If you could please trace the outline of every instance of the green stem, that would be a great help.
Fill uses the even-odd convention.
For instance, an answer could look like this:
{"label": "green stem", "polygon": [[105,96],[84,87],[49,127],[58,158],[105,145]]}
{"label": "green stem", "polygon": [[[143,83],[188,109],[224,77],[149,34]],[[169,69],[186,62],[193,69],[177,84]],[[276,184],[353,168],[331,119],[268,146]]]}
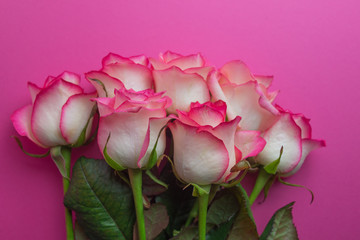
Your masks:
{"label": "green stem", "polygon": [[209,199],[209,194],[203,193],[205,194],[201,194],[198,198],[199,204],[199,214],[198,218],[199,218],[198,224],[199,232],[199,240],[205,240],[206,238],[206,226],[207,210]]}
{"label": "green stem", "polygon": [[[65,161],[65,166],[67,178],[65,177],[63,177],[63,187],[64,195],[65,195],[69,187],[70,181],[71,158],[71,148],[66,147],[62,147],[61,150],[62,155]],[[72,214],[71,210],[65,207],[65,214],[66,228],[66,232],[67,240],[74,240],[73,223],[72,218]]]}
{"label": "green stem", "polygon": [[138,230],[139,240],[146,240],[146,233],[145,228],[143,200],[142,189],[142,170],[138,169],[128,169],[129,176],[132,189],[135,207],[137,220],[137,226]]}
{"label": "green stem", "polygon": [[255,185],[251,194],[249,198],[250,205],[252,205],[254,203],[258,196],[260,194],[267,182],[270,178],[272,175],[268,173],[267,173],[262,167],[259,172],[258,176],[256,180]]}

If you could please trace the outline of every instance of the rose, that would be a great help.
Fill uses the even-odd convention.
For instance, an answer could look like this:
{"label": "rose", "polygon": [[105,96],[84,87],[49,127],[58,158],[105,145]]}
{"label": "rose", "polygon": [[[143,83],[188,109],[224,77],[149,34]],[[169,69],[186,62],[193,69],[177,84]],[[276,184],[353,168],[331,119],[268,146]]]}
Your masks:
{"label": "rose", "polygon": [[[163,93],[155,93],[150,89],[137,92],[133,90],[120,89],[115,91],[115,96],[111,98],[100,98],[94,99],[97,101],[100,115],[98,134],[98,144],[105,158],[112,167],[117,168],[131,168],[133,169],[146,167],[149,160],[149,157],[157,139],[160,129],[165,125],[168,120],[166,117],[166,110],[171,104],[171,99],[163,95]],[[158,156],[162,154],[165,150],[166,138],[164,130],[160,135],[156,149]]]}
{"label": "rose", "polygon": [[230,177],[234,177],[229,170],[237,163],[236,154],[237,149],[234,145],[235,134],[237,126],[241,117],[237,117],[231,121],[225,122],[226,103],[219,101],[214,103],[208,102],[203,104],[197,103],[192,103],[189,112],[186,112],[178,110],[178,119],[171,123],[169,123],[169,127],[172,133],[174,142],[174,163],[176,172],[181,179],[189,183],[194,183],[204,185],[215,183],[221,183],[230,180]]}
{"label": "rose", "polygon": [[143,55],[136,56],[128,58],[123,57],[113,53],[109,53],[102,61],[102,69],[98,71],[92,71],[85,74],[90,83],[94,85],[98,92],[100,97],[114,97],[114,89],[123,89],[121,88],[132,89],[138,91],[149,89],[153,87],[153,80],[151,71],[148,67],[148,59]]}
{"label": "rose", "polygon": [[[92,110],[95,104],[89,100],[97,95],[94,93],[86,94],[79,85],[80,81],[80,77],[73,73],[65,72],[57,77],[48,77],[43,87],[39,87],[33,83],[29,82],[28,86],[32,99],[32,103],[14,112],[11,119],[15,128],[20,135],[26,136],[36,144],[44,148],[49,148],[54,146],[80,144],[84,142],[89,136],[92,124]],[[79,139],[83,131],[85,131],[85,138]],[[83,142],[77,142],[80,140]]]}
{"label": "rose", "polygon": [[309,119],[305,118],[303,114],[294,114],[289,111],[284,110],[278,106],[280,114],[277,118],[276,122],[268,129],[264,132],[263,136],[267,143],[264,149],[255,159],[255,161],[263,165],[265,165],[277,159],[279,155],[281,147],[283,147],[283,151],[277,171],[281,176],[288,176],[292,175],[298,171],[309,153],[317,148],[325,146],[325,140],[320,140],[312,139],[311,132],[311,127],[309,123]]}
{"label": "rose", "polygon": [[176,113],[177,109],[184,111],[188,111],[192,102],[198,102],[203,103],[210,100],[210,94],[205,80],[209,72],[213,70],[213,67],[205,66],[205,59],[199,54],[195,54],[187,56],[183,56],[169,51],[160,55],[160,61],[152,58],[148,59],[154,70],[153,73],[155,88],[156,92],[166,91],[166,95],[172,99],[173,105],[168,110],[169,113]]}
{"label": "rose", "polygon": [[253,75],[245,64],[240,61],[233,61],[226,64],[218,71],[214,71],[210,73],[207,82],[214,101],[218,100],[222,100],[226,102],[228,107],[227,115],[230,120],[235,118],[237,116],[241,116],[242,120],[239,125],[244,130],[258,130],[263,131],[272,125],[275,120],[275,116],[279,114],[278,110],[272,105],[272,103],[278,92],[269,92],[268,89],[270,87],[272,80],[272,76],[265,76]]}

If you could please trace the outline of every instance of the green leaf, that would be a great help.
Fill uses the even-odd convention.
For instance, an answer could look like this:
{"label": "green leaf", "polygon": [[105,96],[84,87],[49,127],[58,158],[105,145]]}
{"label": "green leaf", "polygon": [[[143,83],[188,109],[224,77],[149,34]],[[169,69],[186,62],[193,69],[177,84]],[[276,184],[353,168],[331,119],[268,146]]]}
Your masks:
{"label": "green leaf", "polygon": [[89,240],[89,239],[86,235],[82,228],[79,225],[77,221],[75,221],[74,234],[76,240]]}
{"label": "green leaf", "polygon": [[64,204],[75,212],[78,222],[90,240],[132,240],[133,236],[133,226],[136,218],[134,208],[131,189],[116,176],[111,168],[102,160],[89,159],[82,157],[78,159],[73,168],[73,174],[70,186],[64,200]]}
{"label": "green leaf", "polygon": [[228,221],[224,222],[217,227],[212,228],[207,234],[206,236],[206,240],[214,240],[227,239],[228,234],[233,224],[236,217],[236,215],[233,215]]}
{"label": "green leaf", "polygon": [[108,137],[104,148],[103,151],[104,158],[106,162],[107,162],[109,166],[118,171],[122,171],[126,169],[126,168],[122,166],[111,158],[108,154],[107,151],[107,145],[111,136],[111,132]]}
{"label": "green leaf", "polygon": [[208,210],[207,219],[207,223],[209,224],[213,224],[217,226],[218,226],[223,223],[227,222],[234,216],[235,216],[240,207],[239,206],[237,199],[230,191],[228,191],[224,190],[217,194],[220,195],[216,197],[211,205]]}
{"label": "green leaf", "polygon": [[247,196],[246,191],[239,185],[230,189],[236,197],[240,205],[240,209],[237,215],[228,237],[227,240],[242,240],[240,239],[249,240],[257,240],[258,238],[257,228],[251,211],[249,200]]}
{"label": "green leaf", "polygon": [[38,158],[43,158],[48,156],[50,152],[50,151],[49,149],[46,153],[42,154],[33,154],[28,152],[24,149],[20,139],[16,136],[12,136],[15,140],[22,151],[27,155],[31,157]]}
{"label": "green leaf", "polygon": [[291,203],[283,207],[277,211],[275,213],[270,220],[260,238],[260,240],[279,240],[277,239],[285,240],[289,239],[290,240],[297,240],[298,238],[297,232],[293,222],[292,210],[294,203],[294,202]]}
{"label": "green leaf", "polygon": [[[147,239],[151,240],[156,238],[167,226],[169,222],[169,216],[168,218],[166,207],[162,204],[157,203],[152,205],[151,205],[150,209],[145,210],[144,213],[145,226],[146,230],[146,235]],[[134,235],[137,235],[137,231],[135,223],[134,230]]]}
{"label": "green leaf", "polygon": [[69,179],[70,177],[68,174],[67,168],[66,165],[66,160],[63,155],[62,150],[62,146],[55,146],[57,147],[52,147],[50,150],[50,154],[53,161],[57,167],[60,173],[64,178]]}
{"label": "green leaf", "polygon": [[267,173],[272,174],[276,174],[279,163],[283,153],[283,145],[280,150],[279,158],[274,161],[270,163],[265,166],[264,165],[264,169]]}

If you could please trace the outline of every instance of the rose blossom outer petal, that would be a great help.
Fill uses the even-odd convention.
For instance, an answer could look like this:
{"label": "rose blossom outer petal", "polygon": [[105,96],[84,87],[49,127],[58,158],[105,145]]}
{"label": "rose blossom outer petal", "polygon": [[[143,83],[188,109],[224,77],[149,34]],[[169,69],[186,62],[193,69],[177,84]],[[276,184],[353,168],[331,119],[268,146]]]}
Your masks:
{"label": "rose blossom outer petal", "polygon": [[151,64],[152,69],[157,70],[163,70],[167,69],[171,67],[172,66],[160,60],[152,58],[147,59],[149,60],[150,66]]}
{"label": "rose blossom outer petal", "polygon": [[117,54],[113,53],[109,53],[109,54],[105,56],[102,60],[102,65],[103,67],[110,64],[119,63],[134,63],[131,59],[124,57],[121,56]]}
{"label": "rose blossom outer petal", "polygon": [[226,85],[222,86],[223,93],[226,97],[226,101],[228,108],[228,115],[229,119],[233,119],[236,116],[241,116],[242,119],[239,125],[243,130],[259,130],[261,131],[266,129],[273,124],[276,119],[275,114],[262,106],[265,104],[260,104],[263,99],[261,97],[256,88],[257,82],[251,81],[241,85]]}
{"label": "rose blossom outer petal", "polygon": [[80,75],[78,75],[78,74],[66,71],[65,71],[56,78],[60,78],[70,83],[72,83],[76,85],[79,85],[80,83]]}
{"label": "rose blossom outer petal", "polygon": [[127,64],[111,64],[104,66],[102,70],[109,75],[118,79],[123,83],[126,89],[132,89],[136,91],[139,91],[147,89],[152,88],[153,82],[151,71],[146,67],[142,65],[126,63]]}
{"label": "rose blossom outer petal", "polygon": [[271,85],[274,78],[273,76],[268,76],[258,75],[254,75],[254,79],[259,83],[263,85],[265,88],[269,88]]}
{"label": "rose blossom outer petal", "polygon": [[[95,103],[89,100],[96,96],[96,93],[91,93],[89,94],[79,94],[71,96],[67,101],[62,108],[61,119],[60,124],[60,128],[62,135],[66,141],[70,144],[76,143],[78,139],[86,125],[88,121]],[[92,125],[89,123],[88,128]]]}
{"label": "rose blossom outer petal", "polygon": [[[214,128],[208,132],[210,132],[216,137],[222,140],[227,150],[229,157],[229,163],[227,168],[225,172],[221,178],[217,180],[217,183],[220,183],[231,180],[238,174],[231,174],[230,170],[231,170],[232,167],[236,165],[236,160],[235,145],[234,140],[235,142],[235,133],[238,125],[241,119],[238,115],[236,118],[228,122],[224,122],[220,124],[215,128]],[[234,175],[230,177],[229,175]]]}
{"label": "rose blossom outer petal", "polygon": [[[113,97],[114,95],[114,90],[116,89],[120,89],[125,88],[124,84],[119,80],[110,76],[106,73],[99,71],[92,71],[85,74],[86,79],[95,87],[98,93],[99,97]],[[102,82],[105,87],[105,91],[102,85],[95,81],[93,80],[97,80],[101,82]]]}
{"label": "rose blossom outer petal", "polygon": [[39,93],[34,104],[31,123],[32,131],[36,139],[44,145],[49,146],[66,145],[67,143],[63,137],[60,130],[60,121],[62,108],[68,99],[71,95],[79,94],[83,92],[82,88],[77,85],[68,82],[61,79],[58,79],[50,86]]}
{"label": "rose blossom outer petal", "polygon": [[325,147],[326,146],[325,141],[321,140],[307,139],[303,139],[302,142],[302,154],[300,162],[298,163],[294,169],[287,173],[281,175],[281,176],[286,177],[290,176],[294,174],[300,169],[309,153],[312,151],[317,149],[321,147]]}
{"label": "rose blossom outer petal", "polygon": [[196,127],[194,127],[184,124],[177,120],[172,123],[169,123],[169,127],[172,133],[174,141],[174,162],[176,171],[180,178],[189,183],[194,183],[202,185],[210,184],[216,182],[224,175],[229,163],[229,157],[224,143],[209,132],[203,131],[198,132]]}
{"label": "rose blossom outer petal", "polygon": [[249,157],[255,156],[261,152],[264,148],[266,144],[266,141],[259,135],[262,134],[258,131],[246,131],[238,130],[235,135],[235,146],[241,151],[242,155],[242,159],[245,159]]}
{"label": "rose blossom outer petal", "polygon": [[17,132],[22,136],[26,136],[32,141],[36,144],[44,148],[48,148],[45,146],[38,141],[34,136],[31,129],[31,121],[32,109],[33,109],[32,105],[28,105],[14,112],[11,117],[11,120]]}
{"label": "rose blossom outer petal", "polygon": [[220,70],[220,71],[231,83],[238,84],[243,84],[249,81],[253,81],[255,79],[254,78],[248,67],[247,67],[245,63],[239,60],[234,60],[236,61],[231,61],[225,64]]}
{"label": "rose blossom outer petal", "polygon": [[[221,87],[221,86],[220,82],[223,77],[221,73],[215,70],[210,73],[207,79],[207,84],[210,91],[212,95],[213,101],[216,101],[221,100],[225,102],[227,102],[227,99]],[[227,104],[228,112],[231,107],[231,106]]]}
{"label": "rose blossom outer petal", "polygon": [[44,87],[45,88],[51,85],[56,78],[52,76],[48,76],[45,81],[44,84],[43,88]]}
{"label": "rose blossom outer petal", "polygon": [[28,88],[31,96],[32,102],[33,104],[35,100],[37,95],[40,93],[41,89],[40,87],[39,87],[35,84],[31,82],[28,82]]}
{"label": "rose blossom outer petal", "polygon": [[201,107],[191,108],[188,114],[189,118],[190,118],[200,125],[209,125],[213,127],[217,126],[221,123],[225,121],[223,114],[215,109],[205,105]]}
{"label": "rose blossom outer petal", "polygon": [[127,112],[116,112],[110,115],[100,118],[98,133],[98,142],[100,150],[103,151],[109,134],[111,134],[107,147],[107,152],[114,161],[127,168],[138,168],[137,163],[148,128],[149,118],[162,118],[165,114],[165,110],[152,110],[140,109],[137,113]]}
{"label": "rose blossom outer petal", "polygon": [[[137,164],[139,168],[145,167],[148,163],[150,155],[153,149],[160,131],[171,118],[150,118],[149,121],[149,125],[145,138],[140,154],[138,159],[138,163]],[[164,153],[166,145],[166,132],[167,131],[163,130],[159,137],[156,149],[156,152],[158,157],[162,155]],[[164,116],[166,115],[164,110]]]}
{"label": "rose blossom outer petal", "polygon": [[176,109],[180,110],[185,111],[189,110],[190,104],[197,101],[201,103],[206,102],[210,100],[210,95],[206,83],[202,77],[196,74],[187,74],[182,71],[176,67],[172,67],[172,68],[160,71],[153,71],[156,92],[166,91],[165,95],[171,98],[173,103],[168,109],[168,113],[176,113]]}
{"label": "rose blossom outer petal", "polygon": [[167,63],[171,61],[180,57],[182,57],[182,55],[174,52],[168,51],[164,52],[166,53],[161,53],[160,55],[160,59],[161,59],[166,63]]}
{"label": "rose blossom outer petal", "polygon": [[148,66],[149,65],[149,61],[147,57],[144,55],[139,55],[137,56],[133,56],[128,59],[132,60],[134,63],[139,64],[144,66]]}
{"label": "rose blossom outer petal", "polygon": [[178,67],[179,68],[182,70],[189,69],[187,68],[203,67],[205,63],[205,61],[201,54],[199,52],[198,54],[194,54],[186,56],[184,56],[174,59],[167,63],[169,64],[169,65]]}
{"label": "rose blossom outer petal", "polygon": [[196,73],[203,77],[206,80],[210,72],[212,72],[214,69],[214,67],[209,66],[205,66],[203,67],[189,68],[183,71],[186,73]]}
{"label": "rose blossom outer petal", "polygon": [[300,160],[302,155],[302,151],[301,130],[296,124],[289,113],[285,113],[281,115],[276,123],[266,131],[263,137],[266,141],[266,145],[262,152],[256,157],[256,161],[262,165],[266,165],[276,160],[279,156],[280,150],[283,145],[283,152],[278,168],[278,173],[286,173],[290,171],[296,167]]}
{"label": "rose blossom outer petal", "polygon": [[106,116],[114,112],[116,110],[114,109],[115,99],[113,98],[95,98],[91,100],[98,102],[97,103],[98,109],[100,116]]}
{"label": "rose blossom outer petal", "polygon": [[301,114],[296,114],[292,116],[297,125],[300,127],[301,131],[302,139],[309,138],[311,138],[311,135],[312,131],[310,123],[310,119],[309,119],[305,117]]}

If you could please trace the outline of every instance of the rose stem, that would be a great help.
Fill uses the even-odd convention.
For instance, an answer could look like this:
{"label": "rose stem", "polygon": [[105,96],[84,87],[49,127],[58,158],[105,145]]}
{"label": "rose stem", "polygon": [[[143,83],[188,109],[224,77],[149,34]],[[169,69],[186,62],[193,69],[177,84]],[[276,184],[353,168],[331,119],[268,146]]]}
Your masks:
{"label": "rose stem", "polygon": [[199,219],[198,223],[199,233],[199,240],[205,240],[206,238],[206,226],[207,210],[209,198],[209,194],[203,193],[198,197],[199,205]]}
{"label": "rose stem", "polygon": [[129,167],[128,171],[132,189],[135,207],[137,220],[137,226],[138,230],[139,240],[146,240],[145,224],[144,219],[143,203],[142,188],[142,170],[138,169],[130,169]]}
{"label": "rose stem", "polygon": [[249,198],[250,206],[254,203],[258,196],[260,194],[267,182],[271,176],[270,174],[266,172],[262,167],[259,172],[258,176],[256,180],[255,185]]}
{"label": "rose stem", "polygon": [[[71,160],[71,148],[66,147],[62,147],[61,150],[62,155],[65,161],[66,176],[67,174],[68,178],[63,177],[63,187],[64,195],[65,195],[69,187],[70,182],[70,178]],[[72,214],[71,210],[65,207],[65,218],[66,224],[67,240],[74,240]]]}

